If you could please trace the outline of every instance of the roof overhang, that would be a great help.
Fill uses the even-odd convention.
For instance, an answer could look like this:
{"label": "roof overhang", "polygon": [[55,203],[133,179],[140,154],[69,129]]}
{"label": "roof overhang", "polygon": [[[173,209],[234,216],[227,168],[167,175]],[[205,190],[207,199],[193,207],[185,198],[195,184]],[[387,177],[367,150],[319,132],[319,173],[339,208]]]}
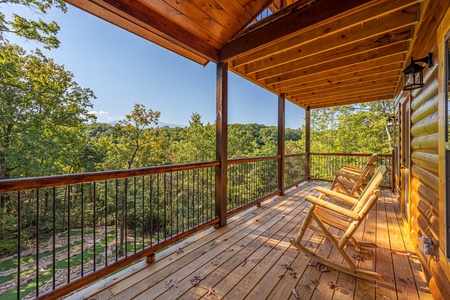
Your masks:
{"label": "roof overhang", "polygon": [[[348,0],[344,1],[328,0],[287,1],[288,6],[280,10],[280,1],[256,0],[217,0],[191,1],[159,0],[67,0],[72,4],[110,22],[202,65],[212,62],[227,62],[229,70],[278,95],[284,94],[287,99],[303,107],[315,108],[391,99],[401,91],[401,73],[412,53],[418,57],[431,50],[422,36],[448,8],[448,0]],[[256,23],[255,18],[271,4],[272,14]]]}

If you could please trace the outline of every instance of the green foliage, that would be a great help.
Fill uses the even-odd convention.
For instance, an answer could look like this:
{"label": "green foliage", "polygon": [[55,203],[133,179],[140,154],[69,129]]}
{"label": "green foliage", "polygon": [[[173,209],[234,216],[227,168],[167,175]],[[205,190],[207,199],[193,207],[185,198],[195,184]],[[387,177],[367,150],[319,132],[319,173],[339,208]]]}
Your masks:
{"label": "green foliage", "polygon": [[[60,28],[57,23],[53,21],[48,23],[39,18],[38,20],[34,20],[25,18],[16,14],[8,17],[0,11],[0,41],[7,44],[6,34],[11,33],[29,40],[33,40],[43,44],[44,48],[50,49],[58,47],[60,43],[56,36]],[[0,7],[8,5],[18,5],[27,7],[31,10],[29,11],[42,15],[46,14],[51,8],[57,8],[65,13],[67,9],[65,2],[61,0],[2,0],[0,3]]]}
{"label": "green foliage", "polygon": [[46,57],[38,50],[28,54],[18,46],[7,44],[0,47],[0,179],[15,177],[36,176],[86,171],[75,163],[86,149],[88,144],[83,134],[85,123],[94,119],[93,115],[89,114],[88,109],[93,107],[90,101],[95,96],[91,90],[81,88],[73,79],[73,74],[65,70],[63,66],[56,64],[53,60]]}
{"label": "green foliage", "polygon": [[389,122],[393,115],[393,102],[388,100],[356,105],[352,105],[312,110],[311,115],[311,152],[340,153],[389,153],[393,148],[393,140],[392,128],[388,126]]}

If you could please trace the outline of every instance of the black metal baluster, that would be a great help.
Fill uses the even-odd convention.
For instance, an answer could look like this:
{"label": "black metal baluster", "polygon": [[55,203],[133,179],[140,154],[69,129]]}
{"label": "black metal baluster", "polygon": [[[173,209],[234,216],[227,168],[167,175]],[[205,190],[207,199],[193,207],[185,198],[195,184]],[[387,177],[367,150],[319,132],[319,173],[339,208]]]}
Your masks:
{"label": "black metal baluster", "polygon": [[197,189],[196,193],[197,197],[197,224],[195,225],[199,225],[200,223],[200,197],[199,192],[200,194],[199,186],[200,174],[200,170],[196,170],[197,176]]}
{"label": "black metal baluster", "polygon": [[[150,175],[150,198],[149,202],[150,216],[150,246],[154,245],[153,244],[153,235],[154,231],[153,220],[153,204],[152,206],[153,200],[153,175]],[[155,176],[157,176],[156,174]],[[159,218],[159,215],[158,216]]]}
{"label": "black metal baluster", "polygon": [[84,275],[84,185],[82,182],[81,187],[81,277],[85,276]]}
{"label": "black metal baluster", "polygon": [[176,174],[176,228],[177,234],[180,233],[179,226],[179,206],[180,196],[179,179],[179,171],[177,171]]}
{"label": "black metal baluster", "polygon": [[[118,258],[117,254],[118,254],[117,248],[118,250],[118,218],[119,200],[119,196],[118,187],[119,183],[117,178],[115,181],[115,223],[115,258],[116,262]],[[106,249],[105,249],[106,251],[108,250]]]}
{"label": "black metal baluster", "polygon": [[95,181],[93,184],[93,270],[95,273],[96,269],[96,246],[95,248],[96,240],[96,200],[97,186]]}
{"label": "black metal baluster", "polygon": [[157,241],[159,244],[160,240],[161,229],[160,214],[160,174],[157,174],[157,184],[156,195],[157,213],[157,228],[158,232],[157,233]]}
{"label": "black metal baluster", "polygon": [[36,280],[35,278],[36,286],[36,297],[40,296],[39,295],[39,246],[40,234],[39,236],[40,230],[39,225],[40,221],[39,210],[40,210],[39,199],[40,201],[39,189],[36,189]]}
{"label": "black metal baluster", "polygon": [[36,280],[35,278],[36,286],[36,297],[39,296],[39,256],[40,230],[40,224],[39,226],[40,220],[40,211],[39,213],[40,207],[40,190],[36,188],[36,250]]}
{"label": "black metal baluster", "polygon": [[54,186],[52,189],[53,193],[52,214],[52,288],[55,289],[56,287],[56,189]]}
{"label": "black metal baluster", "polygon": [[185,175],[185,171],[182,171],[182,194],[181,192],[182,198],[181,207],[183,212],[182,217],[182,232],[184,232],[185,224],[185,215],[184,211],[185,207],[184,202],[185,197],[184,192],[184,186],[185,182],[184,179]]}
{"label": "black metal baluster", "polygon": [[170,200],[169,198],[170,206],[170,236],[173,237],[173,229],[174,225],[173,218],[173,172],[171,172],[170,175]]}
{"label": "black metal baluster", "polygon": [[168,223],[167,220],[167,208],[166,210],[167,204],[167,190],[166,181],[167,181],[166,177],[166,173],[164,173],[163,176],[163,198],[162,196],[164,211],[164,219],[163,236],[165,241],[167,239],[167,235],[166,232],[167,232],[166,228]]}
{"label": "black metal baluster", "polygon": [[71,201],[70,203],[71,197],[71,187],[72,186],[68,185],[67,190],[67,198],[68,222],[68,236],[67,234],[68,240],[67,244],[68,246],[68,284],[70,281],[70,262],[71,264],[70,257],[70,232],[71,228],[70,219],[70,211]]}
{"label": "black metal baluster", "polygon": [[20,290],[21,268],[21,196],[20,192],[17,192],[18,206],[18,222],[17,226],[18,230],[17,235],[17,242],[18,240],[17,247],[17,263],[18,267],[17,280],[17,299],[20,300]]}
{"label": "black metal baluster", "polygon": [[145,232],[144,228],[145,224],[145,178],[146,177],[142,176],[142,223],[141,227],[142,243],[142,251],[145,247]]}
{"label": "black metal baluster", "polygon": [[136,223],[137,219],[137,198],[137,179],[138,178],[134,177],[134,214],[133,218],[134,230],[134,253],[136,253],[136,245],[137,233],[136,229],[137,229]]}
{"label": "black metal baluster", "polygon": [[[128,180],[129,179],[125,178],[125,185],[124,190],[125,188],[124,195],[124,205],[122,206],[122,210],[126,210],[121,212],[124,213],[124,224],[121,224],[121,226],[124,226],[124,237],[121,236],[121,240],[123,240],[125,244],[125,257],[127,257],[128,249],[128,242],[127,244],[128,238],[128,227],[127,223],[128,219]],[[116,252],[117,254],[117,250],[116,248]]]}
{"label": "black metal baluster", "polygon": [[[108,183],[109,182],[105,181],[105,185],[104,198],[105,196],[104,203],[104,219],[105,217],[104,223],[105,221],[104,227],[105,225],[104,232],[104,236],[105,254],[105,265],[107,265],[107,252],[108,241],[107,236],[108,238],[107,223],[107,217],[108,211],[107,204],[108,196],[107,192],[108,188]],[[117,233],[117,230],[116,231]]]}
{"label": "black metal baluster", "polygon": [[195,225],[195,170],[191,170],[192,176],[192,182],[191,180],[192,187],[192,193],[191,197],[192,205],[192,224],[190,228],[193,228]]}

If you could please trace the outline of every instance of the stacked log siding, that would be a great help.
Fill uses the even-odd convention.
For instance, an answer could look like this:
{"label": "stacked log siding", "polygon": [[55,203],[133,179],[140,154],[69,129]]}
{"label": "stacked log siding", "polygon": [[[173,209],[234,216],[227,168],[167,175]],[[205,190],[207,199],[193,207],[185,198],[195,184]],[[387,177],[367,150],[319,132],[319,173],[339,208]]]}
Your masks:
{"label": "stacked log siding", "polygon": [[[410,234],[412,242],[417,246],[418,255],[424,267],[424,271],[432,294],[435,299],[450,299],[450,284],[442,267],[438,262],[440,242],[439,222],[443,222],[439,214],[439,184],[438,125],[438,67],[428,69],[427,79],[425,87],[411,95],[411,149],[410,208]],[[434,255],[426,255],[419,250],[419,241],[423,237],[433,240]]]}

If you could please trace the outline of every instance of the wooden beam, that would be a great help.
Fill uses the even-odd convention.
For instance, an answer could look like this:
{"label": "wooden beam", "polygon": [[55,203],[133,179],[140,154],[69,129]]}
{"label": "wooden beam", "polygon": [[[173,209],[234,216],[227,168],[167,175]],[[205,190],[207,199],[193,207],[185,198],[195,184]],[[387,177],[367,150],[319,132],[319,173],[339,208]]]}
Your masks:
{"label": "wooden beam", "polygon": [[[311,66],[307,65],[304,68],[290,72],[287,72],[279,76],[271,77],[263,81],[267,84],[273,84],[285,81],[295,80],[299,77],[315,74],[322,73],[326,76],[333,70],[334,70],[348,66],[363,64],[369,61],[401,53],[406,53],[408,46],[408,41],[403,41],[377,49],[372,50],[349,57],[342,58],[327,62]],[[378,63],[382,63],[383,59]]]}
{"label": "wooden beam", "polygon": [[313,26],[306,30],[302,30],[292,37],[278,42],[274,44],[271,43],[261,49],[251,51],[247,54],[238,57],[232,61],[232,65],[235,67],[246,64],[259,59],[282,52],[301,44],[312,41],[325,36],[335,34],[337,31],[348,28],[352,26],[366,22],[374,18],[377,18],[395,11],[402,10],[423,0],[411,1],[413,0],[383,0],[375,3],[371,6],[365,8],[347,17],[332,21],[317,27]]}
{"label": "wooden beam", "polygon": [[286,93],[287,96],[306,98],[316,97],[320,98],[321,97],[325,97],[343,95],[359,94],[363,93],[365,94],[370,93],[374,91],[385,89],[393,90],[395,87],[396,81],[392,79],[388,79],[381,82],[376,82],[367,84],[363,84],[352,86],[340,88],[328,89],[325,90],[319,89],[313,92],[305,92],[307,93],[298,92]]}
{"label": "wooden beam", "polygon": [[161,36],[156,34],[140,24],[131,21],[109,10],[107,10],[90,1],[78,0],[67,0],[65,1],[78,8],[94,15],[110,23],[158,45],[166,49],[174,52],[182,56],[202,65],[206,65],[209,60],[195,54],[185,49]]}
{"label": "wooden beam", "polygon": [[216,84],[216,160],[220,162],[220,165],[216,167],[216,174],[215,179],[216,183],[215,200],[215,212],[219,219],[218,227],[224,227],[227,223],[227,177],[228,161],[227,157],[228,137],[228,63],[217,63]]}
{"label": "wooden beam", "polygon": [[310,112],[310,108],[308,105],[305,110],[305,139],[306,167],[306,180],[309,182],[311,178],[311,169],[310,156],[311,152],[310,141],[311,141],[310,136],[311,119]]}
{"label": "wooden beam", "polygon": [[[333,35],[329,35],[310,42],[304,43],[292,48],[256,61],[250,62],[246,65],[248,73],[253,73],[287,64],[292,65],[292,62],[308,57],[317,57],[321,53],[325,52],[332,54],[336,57],[347,56],[370,49],[374,47],[379,47],[384,44],[393,43],[402,39],[408,39],[412,38],[412,29],[411,25],[417,22],[419,5],[415,5],[406,9],[342,30]],[[310,61],[310,65],[315,63]]]}
{"label": "wooden beam", "polygon": [[141,24],[157,34],[162,35],[170,41],[187,49],[209,60],[216,62],[218,61],[218,50],[206,42],[182,27],[174,23],[168,19],[158,14],[142,3],[130,0],[92,0],[104,9],[112,11],[124,18],[141,22]]}
{"label": "wooden beam", "polygon": [[[137,0],[147,6],[158,14],[164,16],[170,16],[170,18],[173,22],[191,30],[193,33],[194,31],[199,38],[209,41],[207,42],[216,48],[221,48],[223,43],[222,41],[227,38],[225,28],[203,13],[201,21],[197,19],[193,20],[187,15],[198,13],[191,10],[186,10],[186,7],[180,5],[176,5],[176,1],[165,0],[167,1],[155,0]],[[205,27],[212,30],[205,31]]]}
{"label": "wooden beam", "polygon": [[325,97],[291,97],[291,99],[297,99],[297,101],[305,103],[312,103],[310,102],[319,103],[325,103],[337,101],[343,101],[352,99],[353,100],[359,100],[363,102],[365,98],[369,97],[378,96],[388,96],[384,99],[389,99],[393,98],[394,87],[392,87],[386,90],[375,91],[371,93],[358,93],[350,95],[341,94]]}
{"label": "wooden beam", "polygon": [[342,1],[337,6],[335,0],[322,0],[313,3],[313,5],[305,7],[290,14],[248,34],[229,42],[221,49],[220,54],[221,61],[227,61],[235,57],[246,53],[255,49],[259,49],[269,43],[272,43],[284,38],[287,38],[297,31],[307,28],[313,25],[317,26],[322,25],[325,20],[336,19],[345,15],[349,15],[355,9],[365,4],[370,3],[370,0],[352,0]]}
{"label": "wooden beam", "polygon": [[[291,13],[295,10],[297,10],[314,2],[316,0],[300,0],[290,5],[288,9],[283,9],[280,10],[248,26],[247,26],[236,35],[235,34],[234,39],[238,38],[249,33],[265,26],[270,23],[274,22],[274,21]],[[264,7],[266,8],[273,1],[269,1]],[[282,3],[280,5],[282,9],[287,5]]]}
{"label": "wooden beam", "polygon": [[343,68],[333,73],[326,77],[319,75],[306,76],[298,79],[299,82],[293,82],[293,84],[287,85],[274,85],[273,88],[278,91],[287,92],[293,90],[302,89],[306,87],[313,87],[315,88],[322,85],[345,83],[351,80],[357,80],[361,79],[363,82],[366,77],[369,81],[392,72],[401,73],[401,65],[400,61],[403,59],[403,55],[395,55],[398,57],[391,57],[388,59],[394,62],[377,66],[372,63],[369,65],[357,65],[361,68],[359,70],[355,70],[355,68]]}
{"label": "wooden beam", "polygon": [[369,102],[383,100],[392,99],[392,92],[391,94],[377,95],[361,97],[342,99],[323,101],[319,102],[312,99],[308,100],[300,99],[291,99],[292,102],[303,107],[309,106],[314,109],[328,107],[345,105]]}
{"label": "wooden beam", "polygon": [[284,195],[285,177],[284,179],[285,163],[285,95],[281,94],[278,98],[278,142],[277,140],[278,148],[278,193],[279,197]]}
{"label": "wooden beam", "polygon": [[289,89],[286,93],[290,95],[301,94],[316,92],[323,92],[340,90],[344,90],[350,88],[359,88],[365,86],[370,86],[375,84],[384,83],[390,83],[397,80],[398,76],[400,76],[400,71],[396,70],[391,71],[365,77],[357,77],[349,80],[343,81],[329,82],[324,80],[319,83],[302,88],[296,87],[298,88],[293,87]]}

